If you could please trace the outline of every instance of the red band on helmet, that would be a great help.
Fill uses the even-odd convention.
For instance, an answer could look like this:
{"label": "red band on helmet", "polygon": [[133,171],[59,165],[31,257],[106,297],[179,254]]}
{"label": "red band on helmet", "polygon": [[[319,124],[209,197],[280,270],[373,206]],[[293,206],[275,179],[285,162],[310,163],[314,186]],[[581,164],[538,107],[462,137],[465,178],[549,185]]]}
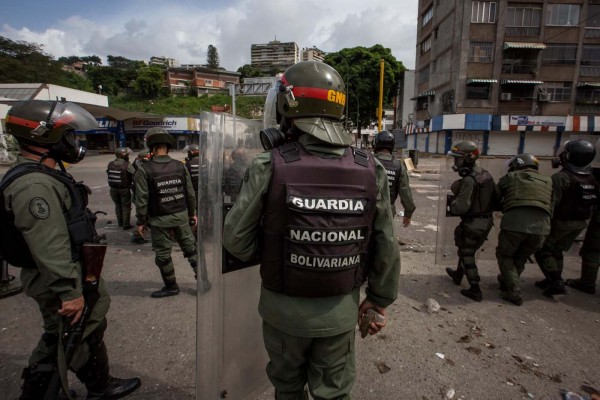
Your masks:
{"label": "red band on helmet", "polygon": [[8,123],[15,123],[13,124],[24,126],[33,129],[37,128],[40,125],[40,121],[34,121],[18,117],[12,115],[8,115],[6,121]]}
{"label": "red band on helmet", "polygon": [[307,87],[300,87],[294,86],[292,90],[293,93],[296,98],[301,97],[306,98],[310,98],[322,100],[327,100],[329,91],[326,89]]}

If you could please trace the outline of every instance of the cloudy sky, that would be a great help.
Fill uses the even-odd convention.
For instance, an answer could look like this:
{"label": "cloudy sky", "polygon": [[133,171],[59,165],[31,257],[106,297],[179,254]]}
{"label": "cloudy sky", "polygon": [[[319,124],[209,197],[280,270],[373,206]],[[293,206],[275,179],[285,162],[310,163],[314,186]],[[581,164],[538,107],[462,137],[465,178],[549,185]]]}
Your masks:
{"label": "cloudy sky", "polygon": [[208,45],[212,44],[218,49],[221,66],[229,70],[235,70],[242,65],[250,63],[250,46],[254,43],[266,43],[273,40],[296,42],[300,48],[315,46],[327,52],[337,51],[343,48],[379,44],[391,49],[394,56],[408,68],[414,68],[417,13],[417,0],[173,0],[169,1],[149,0],[3,0],[0,16],[0,35],[15,40],[22,40],[41,44],[46,52],[56,57],[74,55],[98,55],[105,61],[107,55],[122,56],[137,60],[147,60],[152,56],[165,56],[178,59],[180,63],[205,63]]}

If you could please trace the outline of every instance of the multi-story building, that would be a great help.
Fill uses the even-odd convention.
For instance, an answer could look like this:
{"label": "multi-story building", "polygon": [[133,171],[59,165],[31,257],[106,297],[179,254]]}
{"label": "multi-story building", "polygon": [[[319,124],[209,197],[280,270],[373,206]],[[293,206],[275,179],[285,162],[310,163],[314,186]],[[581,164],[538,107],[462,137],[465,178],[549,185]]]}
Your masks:
{"label": "multi-story building", "polygon": [[165,83],[171,94],[181,94],[185,95],[194,94],[199,95],[212,93],[227,90],[232,83],[239,87],[241,73],[237,72],[217,69],[217,70],[204,67],[186,68],[178,67],[176,68],[168,68],[165,73]]}
{"label": "multi-story building", "polygon": [[301,54],[301,61],[316,61],[323,62],[325,56],[325,52],[315,47],[311,47],[313,48],[303,48]]}
{"label": "multi-story building", "polygon": [[265,44],[251,44],[251,66],[259,70],[264,73],[278,72],[282,72],[295,63],[299,62],[300,58],[300,53],[298,45],[294,42],[282,42],[275,40]]}
{"label": "multi-story building", "polygon": [[432,153],[446,153],[452,142],[465,138],[477,141],[484,154],[514,154],[525,151],[540,155],[553,155],[559,144],[570,137],[592,137],[600,121],[600,0],[511,0],[505,1],[437,0],[420,0],[416,56],[415,106],[414,119],[407,132],[414,135],[408,146]]}
{"label": "multi-story building", "polygon": [[149,64],[152,65],[161,65],[167,67],[177,67],[179,66],[179,62],[177,59],[169,58],[165,56],[154,56],[150,58]]}

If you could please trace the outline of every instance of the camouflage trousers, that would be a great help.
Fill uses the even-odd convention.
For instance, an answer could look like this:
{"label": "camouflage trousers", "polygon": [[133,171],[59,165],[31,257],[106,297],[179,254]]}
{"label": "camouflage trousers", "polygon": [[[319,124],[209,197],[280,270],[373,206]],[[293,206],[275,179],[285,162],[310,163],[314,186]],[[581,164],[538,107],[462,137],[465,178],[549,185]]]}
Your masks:
{"label": "camouflage trousers", "polygon": [[483,218],[463,218],[460,224],[455,228],[454,237],[455,244],[458,249],[457,253],[461,261],[462,268],[464,268],[464,273],[470,285],[479,283],[480,279],[475,260],[475,253],[484,243],[493,225],[493,217],[485,217]]}
{"label": "camouflage trousers", "polygon": [[595,286],[598,274],[598,270],[600,265],[600,222],[597,218],[593,218],[588,225],[583,245],[579,253],[582,259],[581,282],[584,284],[591,286]]}
{"label": "camouflage trousers", "polygon": [[329,337],[299,337],[290,335],[263,321],[263,334],[265,346],[270,359],[266,369],[268,377],[275,388],[277,400],[305,400],[305,389],[306,383],[314,400],[328,399],[345,400],[350,399],[350,394],[355,378],[355,330]]}
{"label": "camouflage trousers", "polygon": [[159,268],[163,280],[166,286],[174,285],[176,281],[174,266],[171,256],[173,244],[177,243],[193,269],[196,273],[197,263],[196,239],[188,223],[183,225],[172,227],[163,227],[151,226],[151,234],[152,248],[155,254],[155,263]]}
{"label": "camouflage trousers", "polygon": [[538,235],[527,233],[510,231],[502,229],[498,238],[498,245],[496,249],[496,255],[503,282],[508,293],[520,294],[520,277],[525,267],[528,258],[541,248],[547,235]]}
{"label": "camouflage trousers", "polygon": [[132,200],[131,191],[128,189],[122,189],[110,188],[110,196],[115,205],[115,212],[117,220],[119,226],[130,226],[130,217],[132,205]]}

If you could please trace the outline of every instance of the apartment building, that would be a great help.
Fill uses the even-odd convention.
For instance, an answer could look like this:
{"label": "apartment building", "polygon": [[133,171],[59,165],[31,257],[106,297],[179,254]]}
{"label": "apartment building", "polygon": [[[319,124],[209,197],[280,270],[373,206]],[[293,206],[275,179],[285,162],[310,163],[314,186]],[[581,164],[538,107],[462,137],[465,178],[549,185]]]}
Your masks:
{"label": "apartment building", "polygon": [[301,61],[314,61],[323,62],[325,56],[325,52],[315,47],[311,47],[313,48],[303,48],[301,54]]}
{"label": "apartment building", "polygon": [[446,153],[453,142],[464,138],[476,141],[484,154],[506,155],[529,152],[539,155],[553,155],[560,143],[572,137],[587,138],[595,142],[596,126],[600,126],[600,0],[541,0],[483,1],[461,0],[420,0],[416,55],[415,97],[414,122],[408,125],[409,147],[432,153]]}
{"label": "apartment building", "polygon": [[177,59],[169,58],[165,56],[154,56],[150,58],[149,64],[152,65],[159,65],[167,67],[177,67],[179,66],[179,62]]}
{"label": "apartment building", "polygon": [[276,40],[268,42],[267,44],[251,44],[251,66],[267,74],[271,72],[275,69],[279,72],[283,72],[290,66],[300,61],[300,53],[298,45],[294,42],[282,42]]}
{"label": "apartment building", "polygon": [[190,94],[202,95],[227,90],[231,83],[239,84],[241,74],[238,72],[222,70],[217,70],[204,67],[197,67],[191,68],[177,67],[175,68],[168,68],[165,72],[165,84],[168,88],[171,94],[189,95]]}

